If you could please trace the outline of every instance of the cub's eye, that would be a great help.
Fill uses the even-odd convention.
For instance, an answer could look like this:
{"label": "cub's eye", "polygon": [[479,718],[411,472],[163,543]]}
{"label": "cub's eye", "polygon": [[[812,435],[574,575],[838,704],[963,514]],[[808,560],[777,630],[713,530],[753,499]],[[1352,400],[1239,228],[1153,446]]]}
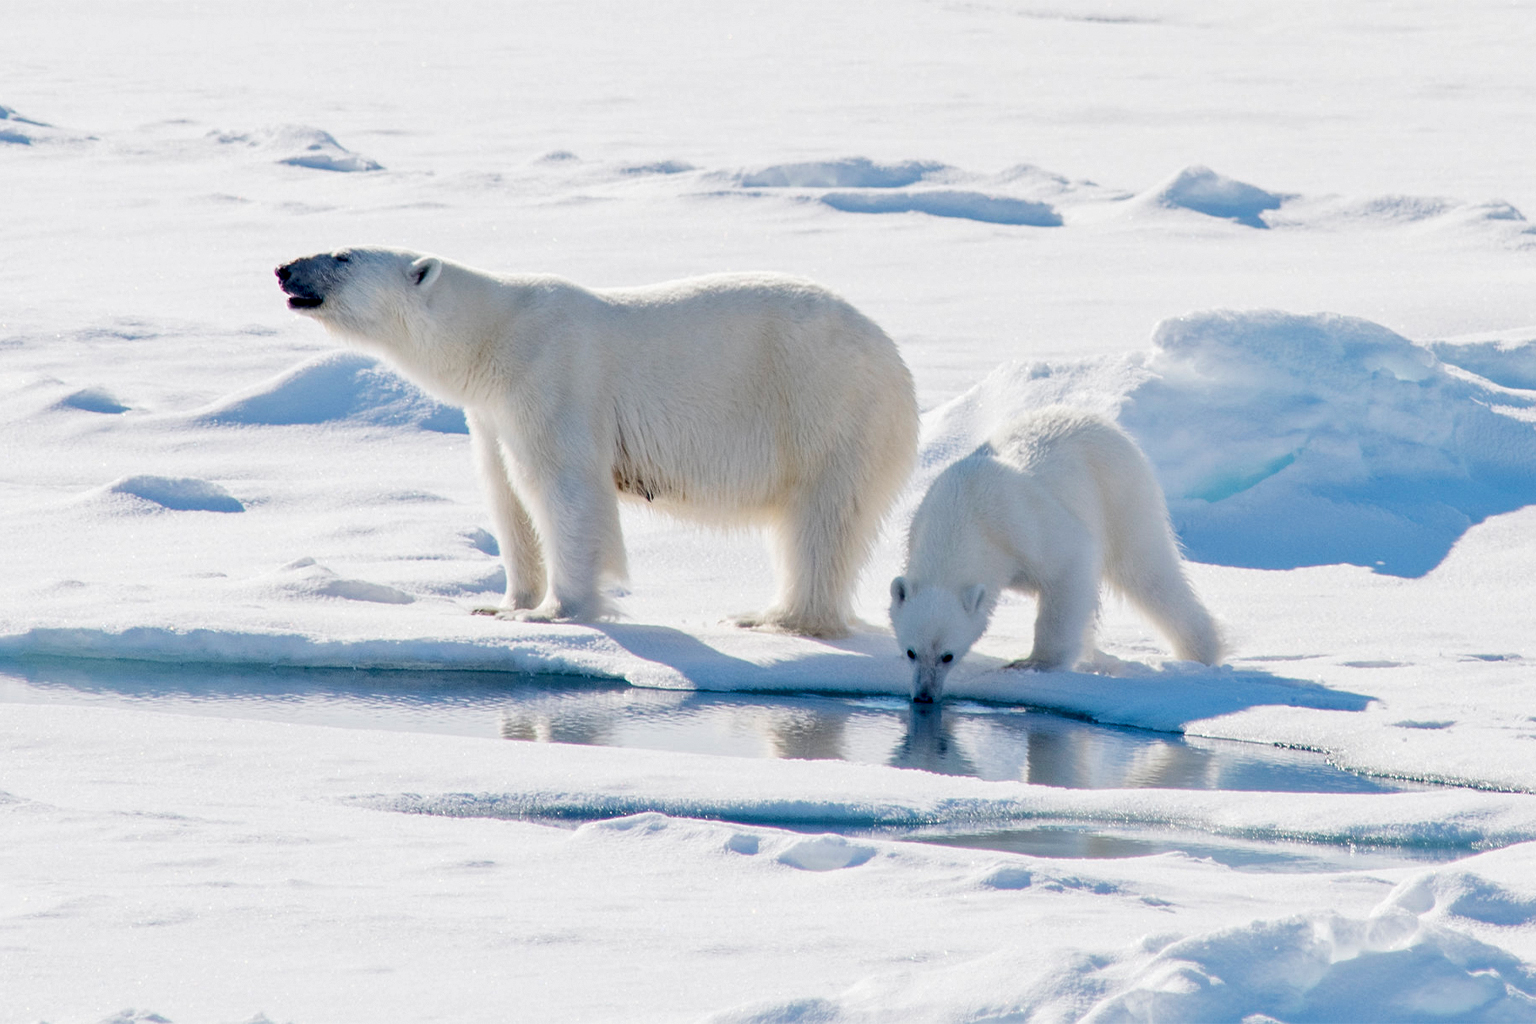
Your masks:
{"label": "cub's eye", "polygon": [[345,253],[339,253],[334,256],[334,258],[337,262],[346,263],[350,262],[351,258],[349,254]]}
{"label": "cub's eye", "polygon": [[952,653],[944,653],[941,658],[941,662],[946,664],[952,662],[954,657]]}
{"label": "cub's eye", "polygon": [[914,649],[909,649],[905,652],[909,660],[916,660],[916,655]]}

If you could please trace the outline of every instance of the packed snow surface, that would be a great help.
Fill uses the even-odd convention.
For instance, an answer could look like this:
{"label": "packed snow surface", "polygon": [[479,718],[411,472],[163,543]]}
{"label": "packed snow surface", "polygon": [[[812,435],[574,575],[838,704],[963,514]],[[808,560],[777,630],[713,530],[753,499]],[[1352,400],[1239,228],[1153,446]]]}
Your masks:
{"label": "packed snow surface", "polygon": [[[1536,1020],[1536,750],[1530,581],[1536,577],[1536,233],[1526,126],[1536,94],[1536,28],[1509,5],[1154,3],[783,5],[757,12],[679,4],[421,8],[391,1],[354,10],[289,2],[152,7],[66,0],[8,12],[0,105],[0,208],[7,301],[0,310],[0,572],[0,1022],[477,1020],[771,1021]],[[476,266],[620,287],[724,270],[785,270],[827,283],[884,326],[912,368],[924,414],[920,463],[861,582],[856,605],[869,626],[836,643],[740,631],[724,622],[769,600],[773,581],[759,540],[625,511],[631,574],[614,622],[536,627],[472,615],[505,587],[459,413],[286,311],[271,268],[306,253],[371,242],[437,252]],[[1233,654],[1223,668],[1174,663],[1147,623],[1112,599],[1102,614],[1103,671],[1039,674],[1003,668],[1029,650],[1033,602],[1011,596],[949,684],[954,695],[1153,730],[1316,751],[1344,770],[1449,785],[1404,792],[1291,793],[1063,788],[875,764],[745,758],[276,721],[211,704],[198,714],[45,679],[34,667],[137,659],[191,673],[263,667],[561,673],[619,680],[652,694],[769,690],[900,697],[908,682],[884,621],[906,519],[930,479],[1015,413],[1064,400],[1115,416],[1153,460],[1200,594],[1223,622]],[[998,835],[1046,823],[1335,850],[1311,871],[1237,870],[1191,852],[1081,860],[899,841],[902,828]],[[1430,852],[1437,861],[1347,862],[1354,846]]]}

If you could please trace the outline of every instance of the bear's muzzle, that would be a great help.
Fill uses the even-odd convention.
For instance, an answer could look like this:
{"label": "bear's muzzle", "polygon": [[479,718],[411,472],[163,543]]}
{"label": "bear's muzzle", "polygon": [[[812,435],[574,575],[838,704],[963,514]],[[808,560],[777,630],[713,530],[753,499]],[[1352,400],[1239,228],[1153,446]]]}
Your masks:
{"label": "bear's muzzle", "polygon": [[345,261],[327,253],[298,259],[277,267],[274,272],[284,292],[289,296],[288,305],[290,309],[305,310],[317,308],[324,303],[328,287],[336,279],[339,265]]}

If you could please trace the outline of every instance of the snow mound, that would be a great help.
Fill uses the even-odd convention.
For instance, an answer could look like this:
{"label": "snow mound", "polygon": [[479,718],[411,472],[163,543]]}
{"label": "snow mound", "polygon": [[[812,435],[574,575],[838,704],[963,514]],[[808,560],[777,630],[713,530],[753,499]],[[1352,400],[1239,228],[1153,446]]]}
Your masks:
{"label": "snow mound", "polygon": [[1319,200],[1321,219],[1344,221],[1379,221],[1391,223],[1408,224],[1447,219],[1466,223],[1487,222],[1524,222],[1525,218],[1521,211],[1509,203],[1498,200],[1471,202],[1441,197],[1402,195],[1387,195],[1366,198]]}
{"label": "snow mound", "polygon": [[38,127],[51,127],[45,123],[22,116],[16,110],[0,104],[0,121],[5,121],[16,126],[24,125]]}
{"label": "snow mound", "polygon": [[681,160],[664,160],[644,164],[626,165],[619,168],[619,173],[626,176],[639,177],[644,176],[673,175],[693,171],[697,169],[694,165]]}
{"label": "snow mound", "polygon": [[1073,179],[1033,164],[1019,164],[1008,168],[993,177],[992,181],[1014,194],[1036,199],[1059,198],[1070,198],[1078,201],[1089,200],[1116,202],[1132,198],[1133,193],[1119,189],[1102,186],[1091,180]]}
{"label": "snow mound", "polygon": [[889,189],[909,186],[948,170],[945,164],[929,161],[905,161],[893,164],[881,164],[861,157],[829,161],[780,164],[742,172],[736,178],[743,187],[766,188],[874,188]]}
{"label": "snow mound", "polygon": [[1449,869],[1424,874],[1400,883],[1384,904],[1417,915],[1426,915],[1435,919],[1458,918],[1487,925],[1517,927],[1536,921],[1536,892],[1516,890],[1469,870]]}
{"label": "snow mound", "polygon": [[1138,197],[1135,201],[1138,206],[1189,210],[1212,217],[1227,219],[1255,228],[1269,227],[1262,217],[1263,212],[1278,209],[1291,195],[1269,192],[1252,185],[1223,176],[1206,167],[1192,166],[1183,169],[1166,181]]}
{"label": "snow mound", "polygon": [[1437,196],[1383,195],[1367,197],[1336,196],[1304,197],[1285,196],[1284,208],[1264,216],[1265,223],[1271,227],[1352,232],[1364,230],[1400,231],[1412,235],[1440,235],[1445,243],[1458,239],[1480,245],[1492,240],[1513,248],[1528,249],[1536,245],[1536,230],[1517,207],[1501,200],[1470,201]]}
{"label": "snow mound", "polygon": [[92,138],[63,130],[52,125],[23,116],[14,109],[0,104],[0,145],[22,145],[29,146],[35,143],[66,142],[88,140]]}
{"label": "snow mound", "polygon": [[356,352],[338,351],[318,356],[280,375],[221,400],[194,414],[194,422],[223,425],[295,425],[345,422],[378,426],[411,426],[442,433],[468,433],[462,411],[439,403],[370,357]]}
{"label": "snow mound", "polygon": [[1261,921],[1171,943],[1139,966],[1127,987],[1096,1005],[1082,1020],[1097,1023],[1158,1020],[1413,1021],[1491,1021],[1536,1020],[1536,975],[1514,955],[1458,932],[1424,923],[1405,911],[1380,908],[1367,919],[1351,919],[1336,914],[1304,915],[1277,921]]}
{"label": "snow mound", "polygon": [[127,1008],[100,1020],[99,1024],[173,1024],[171,1019],[152,1011]]}
{"label": "snow mound", "polygon": [[383,170],[382,164],[346,149],[331,134],[319,129],[302,125],[282,125],[247,133],[214,131],[208,136],[221,145],[253,149],[274,155],[277,163],[305,168],[341,172],[362,172]]}
{"label": "snow mound", "polygon": [[23,117],[11,108],[0,105],[0,143],[26,145],[32,144],[35,134],[34,130],[39,128],[46,129],[52,126]]}
{"label": "snow mound", "polygon": [[1492,340],[1463,342],[1443,341],[1429,343],[1426,347],[1444,363],[1459,367],[1503,387],[1518,390],[1536,390],[1536,331],[1532,338],[1520,340]]}
{"label": "snow mound", "polygon": [[837,834],[824,834],[797,841],[779,854],[778,861],[788,866],[812,872],[823,872],[859,866],[871,859],[877,851],[874,847],[855,843]]}
{"label": "snow mound", "polygon": [[264,592],[279,591],[288,596],[316,598],[337,598],[346,600],[387,604],[411,604],[415,599],[412,595],[392,587],[357,579],[344,578],[312,558],[304,557],[285,565],[277,573],[258,581],[258,588]]}
{"label": "snow mound", "polygon": [[[1155,330],[1151,354],[1062,366],[1009,364],[925,419],[924,472],[935,473],[1017,414],[1057,401],[1113,412],[1147,452],[1167,493],[1171,515],[1189,555],[1197,561],[1270,569],[1345,562],[1400,576],[1420,576],[1435,567],[1467,528],[1489,516],[1536,503],[1536,393],[1502,387],[1465,371],[1451,369],[1430,350],[1366,320],[1333,315],[1217,311],[1166,320]],[[1536,358],[1535,342],[1503,349],[1501,364],[1521,368]]]}
{"label": "snow mound", "polygon": [[1342,218],[1384,220],[1402,222],[1415,222],[1428,220],[1444,216],[1460,204],[1446,198],[1403,195],[1388,195],[1343,202],[1336,209],[1335,214]]}
{"label": "snow mound", "polygon": [[122,403],[118,399],[105,389],[93,387],[76,391],[57,402],[55,408],[68,408],[102,414],[119,414],[128,411],[130,407]]}
{"label": "snow mound", "polygon": [[169,510],[184,511],[205,511],[227,513],[244,512],[244,505],[221,486],[198,478],[174,478],[150,475],[137,475],[122,478],[106,486],[105,493],[135,497]]}
{"label": "snow mound", "polygon": [[1049,227],[1062,226],[1062,218],[1048,203],[962,190],[923,190],[925,191],[829,192],[820,197],[821,202],[840,211],[862,213],[897,213],[918,212],[934,216],[967,219],[987,223]]}

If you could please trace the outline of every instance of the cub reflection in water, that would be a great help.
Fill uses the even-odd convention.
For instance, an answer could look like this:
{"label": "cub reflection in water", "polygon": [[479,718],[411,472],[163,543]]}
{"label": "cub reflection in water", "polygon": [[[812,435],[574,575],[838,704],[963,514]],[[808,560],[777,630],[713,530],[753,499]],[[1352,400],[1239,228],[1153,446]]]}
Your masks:
{"label": "cub reflection in water", "polygon": [[973,776],[978,774],[976,768],[952,733],[952,722],[946,719],[941,705],[933,704],[920,705],[914,704],[907,709],[907,730],[904,738],[892,753],[889,764],[894,767],[919,769],[939,774]]}

